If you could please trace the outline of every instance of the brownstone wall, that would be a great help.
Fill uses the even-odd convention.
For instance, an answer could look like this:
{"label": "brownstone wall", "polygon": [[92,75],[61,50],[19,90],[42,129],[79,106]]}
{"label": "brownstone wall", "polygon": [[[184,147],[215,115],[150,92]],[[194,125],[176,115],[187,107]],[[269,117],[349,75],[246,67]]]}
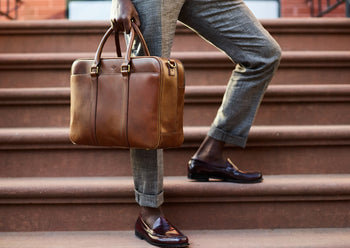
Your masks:
{"label": "brownstone wall", "polygon": [[[65,19],[66,4],[66,0],[22,0],[23,2],[18,11],[18,20],[34,20],[57,19]],[[310,17],[310,9],[308,3],[304,0],[281,0],[281,17]],[[332,12],[326,15],[326,17],[345,17],[345,3]],[[5,11],[7,0],[0,0],[1,11]],[[11,4],[10,8],[13,9],[15,0],[10,0]],[[7,20],[4,16],[0,16],[0,21]],[[11,13],[12,17],[15,13]]]}
{"label": "brownstone wall", "polygon": [[[22,0],[22,3],[18,10],[18,20],[35,20],[56,19],[65,19],[66,4],[66,0]],[[3,12],[6,8],[7,4],[7,0],[0,0],[1,11]],[[10,0],[11,5],[10,8],[14,8],[15,0]],[[0,16],[0,21],[6,20],[5,16]],[[15,12],[11,12],[10,15],[13,16]]]}
{"label": "brownstone wall", "polygon": [[[281,17],[310,17],[310,7],[306,0],[281,0]],[[337,8],[330,13],[324,16],[326,17],[345,17],[345,4],[343,4]],[[325,3],[326,3],[326,0],[321,0]],[[316,6],[315,4],[315,8],[318,8],[317,4]],[[335,0],[331,1],[332,2],[336,2]],[[315,3],[318,1],[314,1]]]}

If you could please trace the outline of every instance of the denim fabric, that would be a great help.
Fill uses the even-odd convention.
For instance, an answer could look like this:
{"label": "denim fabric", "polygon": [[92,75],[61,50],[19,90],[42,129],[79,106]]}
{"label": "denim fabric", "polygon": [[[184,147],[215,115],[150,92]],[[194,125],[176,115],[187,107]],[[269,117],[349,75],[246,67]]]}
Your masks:
{"label": "denim fabric", "polygon": [[[281,53],[280,47],[263,27],[246,6],[242,0],[132,0],[139,14],[141,23],[141,30],[148,45],[151,55],[167,57],[169,56],[175,31],[177,18],[205,39],[227,54],[236,64],[228,84],[222,103],[212,124],[208,135],[216,139],[241,147],[245,146],[250,128],[265,91],[271,79],[279,64]],[[141,206],[158,207],[163,203],[163,163],[162,150],[139,150],[131,149],[131,157],[133,166],[136,200]],[[141,54],[136,43],[134,54]]]}

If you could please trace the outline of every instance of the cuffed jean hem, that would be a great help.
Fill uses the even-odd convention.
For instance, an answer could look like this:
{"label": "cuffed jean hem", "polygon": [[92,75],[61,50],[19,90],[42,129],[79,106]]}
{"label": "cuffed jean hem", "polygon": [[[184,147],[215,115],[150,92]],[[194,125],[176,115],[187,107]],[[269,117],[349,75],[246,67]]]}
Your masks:
{"label": "cuffed jean hem", "polygon": [[214,126],[212,126],[209,131],[207,135],[215,139],[222,141],[226,143],[232,144],[240,147],[243,148],[246,146],[247,141],[247,137],[245,137],[235,136],[220,129]]}
{"label": "cuffed jean hem", "polygon": [[136,190],[135,191],[135,199],[136,201],[140,206],[145,207],[157,208],[163,204],[164,200],[164,196],[163,192],[162,192],[157,195],[149,195],[141,193]]}

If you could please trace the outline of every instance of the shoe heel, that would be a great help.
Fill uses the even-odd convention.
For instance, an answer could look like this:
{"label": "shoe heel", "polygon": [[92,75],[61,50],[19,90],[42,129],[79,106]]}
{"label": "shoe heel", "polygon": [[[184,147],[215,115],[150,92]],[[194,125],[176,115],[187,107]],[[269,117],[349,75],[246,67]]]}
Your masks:
{"label": "shoe heel", "polygon": [[144,240],[144,238],[140,233],[135,230],[135,236],[142,240]]}
{"label": "shoe heel", "polygon": [[188,179],[190,179],[202,182],[208,182],[209,180],[209,178],[205,176],[193,174],[189,173],[188,175]]}

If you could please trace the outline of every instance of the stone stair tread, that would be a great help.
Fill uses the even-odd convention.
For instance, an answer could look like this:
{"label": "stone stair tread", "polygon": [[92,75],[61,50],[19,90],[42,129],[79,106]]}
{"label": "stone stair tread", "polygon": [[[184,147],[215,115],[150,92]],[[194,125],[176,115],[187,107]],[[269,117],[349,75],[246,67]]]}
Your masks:
{"label": "stone stair tread", "polygon": [[[254,122],[255,125],[310,125],[314,124],[323,125],[334,125],[349,124],[349,119],[348,110],[350,103],[350,84],[339,84],[335,83],[320,85],[308,84],[270,85],[265,93],[262,104],[258,112],[257,117]],[[3,117],[0,121],[0,128],[7,127],[64,127],[69,125],[70,87],[35,87],[33,88],[0,88],[0,113]],[[185,95],[184,122],[184,126],[201,126],[210,125],[216,114],[217,110],[222,102],[222,98],[226,89],[226,85],[187,85]],[[38,112],[41,113],[38,117]]]}
{"label": "stone stair tread", "polygon": [[[39,53],[17,54],[0,54],[0,70],[2,74],[2,88],[19,87],[46,87],[51,86],[56,87],[69,85],[69,81],[70,69],[73,61],[78,58],[93,58],[95,53]],[[328,84],[332,83],[345,84],[349,83],[350,52],[345,50],[343,51],[284,51],[279,69],[271,83],[272,84]],[[226,84],[232,72],[234,65],[226,55],[221,52],[174,52],[171,57],[180,59],[183,63],[185,67],[187,85],[199,85]],[[103,57],[115,57],[115,53],[104,53]],[[12,73],[15,69],[17,73]]]}
{"label": "stone stair tread", "polygon": [[[232,158],[242,170],[262,170],[266,175],[293,174],[307,174],[350,173],[348,164],[349,158],[350,132],[350,125],[260,125],[256,125],[251,128],[246,149],[242,150],[228,145],[225,150],[228,157]],[[35,127],[33,128],[0,128],[0,155],[2,159],[0,171],[3,177],[60,177],[75,176],[79,177],[100,176],[126,176],[131,175],[130,159],[129,150],[110,147],[97,147],[74,145],[69,141],[69,127],[59,128]],[[167,176],[186,176],[185,165],[198,147],[208,131],[208,126],[184,126],[185,142],[180,148],[172,149],[166,149],[164,154],[165,166],[165,172]]]}
{"label": "stone stair tread", "polygon": [[[250,131],[248,145],[258,145],[262,146],[271,145],[303,145],[307,144],[320,145],[345,145],[350,143],[350,125],[272,125],[266,126],[262,125],[260,126],[253,126]],[[55,145],[72,145],[69,139],[69,127],[31,127],[29,128],[0,128],[0,147],[16,146],[21,145],[46,145],[50,144]],[[184,129],[185,141],[183,146],[187,146],[197,142],[204,138],[209,129],[209,126],[185,126]]]}
{"label": "stone stair tread", "polygon": [[[90,52],[65,52],[59,53],[55,52],[37,53],[0,53],[0,65],[5,66],[12,63],[16,63],[20,62],[24,63],[29,62],[45,63],[49,62],[54,63],[62,63],[71,61],[77,58],[89,58],[93,59],[95,54],[94,49]],[[348,62],[350,55],[350,51],[346,50],[342,51],[334,51],[330,50],[324,51],[282,51],[282,60],[288,60],[300,62],[307,62],[317,60],[330,62],[339,61],[343,61]],[[211,61],[203,61],[203,59],[218,60],[227,63],[232,63],[228,57],[222,51],[176,51],[171,54],[172,57],[181,59],[185,62],[197,61],[198,60],[205,64]],[[116,57],[115,52],[107,52],[103,53],[102,57]]]}
{"label": "stone stair tread", "polygon": [[[261,228],[265,229],[278,228],[348,228],[350,189],[350,174],[329,175],[293,175],[265,176],[264,182],[257,184],[240,184],[216,182],[191,182],[184,177],[166,177],[164,183],[165,199],[164,210],[168,218],[183,230],[193,230],[252,229]],[[0,224],[0,230],[4,232],[15,231],[88,231],[123,230],[132,230],[134,222],[139,210],[134,198],[134,192],[133,181],[131,177],[49,178],[0,178],[0,205],[2,210],[0,216],[4,220]]]}
{"label": "stone stair tread", "polygon": [[[14,52],[21,51],[25,52],[56,51],[89,51],[96,45],[110,24],[108,21],[88,21],[48,20],[42,21],[16,21],[0,23],[0,35],[1,43],[5,44],[2,52]],[[277,40],[284,50],[289,49],[306,50],[329,49],[328,44],[338,44],[331,49],[341,49],[345,50],[348,46],[348,38],[350,23],[348,18],[323,18],[314,20],[309,18],[281,18],[269,20],[260,20],[265,27]],[[174,43],[174,50],[211,50],[215,49],[210,45],[203,41],[192,31],[178,22]],[[107,47],[109,51],[114,51],[114,46],[111,42]]]}
{"label": "stone stair tread", "polygon": [[[264,182],[256,184],[246,184],[224,183],[213,180],[209,182],[194,182],[184,177],[179,176],[165,177],[164,182],[164,190],[168,202],[217,202],[266,201],[282,201],[289,200],[298,201],[333,200],[350,200],[350,174],[325,174],[327,175],[316,174],[304,175],[270,175],[264,176]],[[19,203],[53,203],[51,204],[60,203],[133,203],[134,201],[134,190],[132,177],[32,177],[23,178],[19,177],[17,178],[0,178],[0,204]]]}
{"label": "stone stair tread", "polygon": [[[333,101],[338,100],[341,96],[341,100],[350,100],[350,84],[325,84],[321,85],[307,84],[290,84],[288,85],[269,85],[266,93],[264,97],[264,101],[317,101],[324,100]],[[29,88],[0,88],[0,104],[17,104],[21,103],[26,104],[32,103],[33,104],[54,102],[52,103],[69,103],[70,97],[70,87],[31,87]],[[191,99],[205,98],[204,102],[211,102],[214,98],[216,102],[221,102],[224,93],[226,89],[226,85],[190,85],[186,87],[186,101],[194,101]]]}
{"label": "stone stair tread", "polygon": [[[36,33],[40,30],[50,33],[54,33],[56,31],[61,33],[62,29],[67,32],[76,33],[77,31],[72,27],[75,27],[82,32],[90,31],[91,32],[96,32],[96,30],[103,30],[110,25],[110,21],[74,21],[62,19],[56,20],[50,19],[52,20],[21,20],[9,22],[0,22],[0,27],[4,34],[8,34],[10,30],[25,30],[30,33]],[[296,28],[302,28],[311,27],[312,30],[329,31],[325,28],[334,28],[340,31],[348,33],[350,26],[350,21],[346,18],[333,17],[329,18],[305,18],[300,17],[296,18],[281,18],[277,20],[275,19],[264,19],[260,20],[263,25],[271,26],[282,31],[287,27],[292,28],[290,32],[295,32]],[[178,22],[177,26],[182,29],[186,29],[184,25]]]}
{"label": "stone stair tread", "polygon": [[[56,87],[69,85],[69,81],[70,69],[73,61],[78,58],[94,58],[94,53],[32,53],[27,54],[0,54],[0,69],[2,76],[2,88],[25,87],[46,87],[51,86]],[[350,51],[343,51],[293,52],[287,51],[282,53],[282,59],[278,70],[271,84],[328,84],[332,83],[345,84],[349,83]],[[171,57],[180,59],[183,63],[185,67],[187,85],[199,85],[226,84],[232,72],[234,65],[230,59],[224,54],[220,52],[174,52]],[[104,57],[115,57],[115,53],[104,53]],[[12,73],[15,69],[17,73]]]}
{"label": "stone stair tread", "polygon": [[[185,234],[189,236],[190,242],[189,248],[193,247],[210,248],[229,248],[233,247],[256,248],[345,248],[350,246],[350,228],[306,228],[302,229],[257,229],[235,230],[183,230]],[[60,248],[64,247],[71,248],[114,248],[118,247],[129,248],[145,248],[151,246],[134,236],[133,231],[86,231],[66,232],[6,232],[0,233],[0,248]]]}

